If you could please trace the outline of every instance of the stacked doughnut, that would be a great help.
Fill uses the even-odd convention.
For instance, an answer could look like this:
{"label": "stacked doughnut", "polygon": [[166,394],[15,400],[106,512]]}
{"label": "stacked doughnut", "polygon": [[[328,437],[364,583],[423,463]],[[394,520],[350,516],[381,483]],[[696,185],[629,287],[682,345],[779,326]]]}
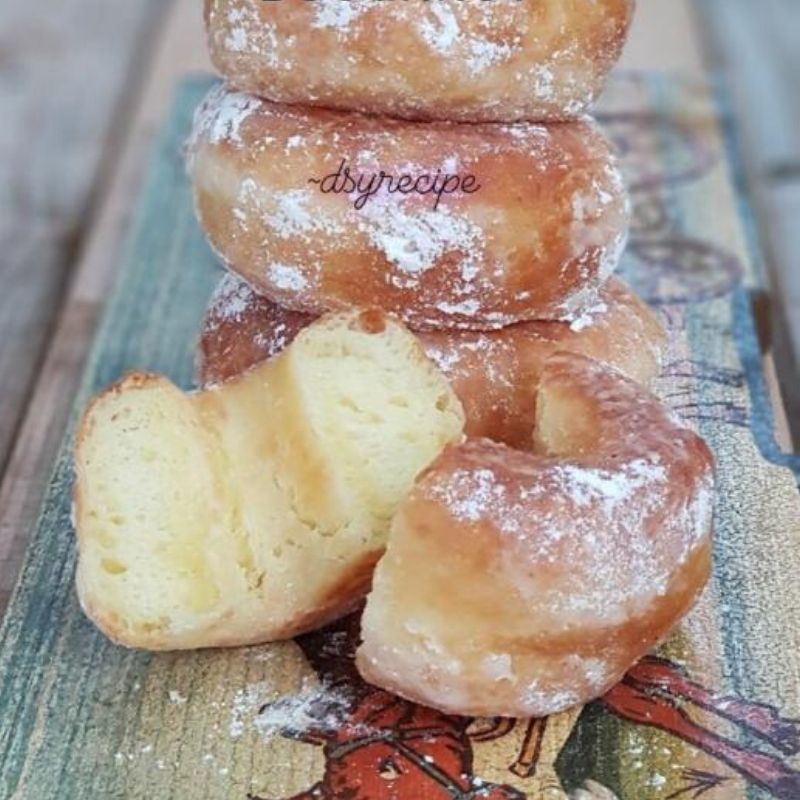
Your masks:
{"label": "stacked doughnut", "polygon": [[[106,493],[125,436],[150,445],[175,424],[205,437],[201,455],[177,451],[163,470],[207,462],[210,475],[198,519],[234,519],[245,557],[225,553],[215,526],[206,535],[216,548],[204,576],[223,570],[238,593],[199,591],[191,571],[191,594],[204,616],[186,615],[170,594],[156,627],[137,614],[135,627],[125,623],[125,609],[142,590],[114,556],[112,578],[82,569],[82,599],[92,618],[127,644],[164,648],[243,643],[296,634],[350,609],[367,593],[376,561],[374,590],[368,597],[358,664],[364,678],[408,697],[455,713],[520,716],[552,713],[601,695],[673,628],[706,584],[710,562],[712,459],[702,440],[675,420],[645,387],[658,373],[666,336],[656,317],[614,273],[626,242],[629,201],[610,143],[586,111],[622,49],[634,0],[437,0],[433,2],[205,0],[211,56],[226,80],[201,103],[187,151],[197,214],[211,245],[228,270],[208,308],[200,340],[200,394],[188,398],[145,375],[100,397],[84,424],[78,469],[84,541],[103,544],[107,526],[89,497]],[[101,600],[121,573],[132,587],[110,611]],[[156,503],[154,553],[174,517]],[[115,518],[139,517],[114,503]],[[138,413],[136,426],[124,429],[124,415]],[[114,485],[126,485],[127,464]]]}

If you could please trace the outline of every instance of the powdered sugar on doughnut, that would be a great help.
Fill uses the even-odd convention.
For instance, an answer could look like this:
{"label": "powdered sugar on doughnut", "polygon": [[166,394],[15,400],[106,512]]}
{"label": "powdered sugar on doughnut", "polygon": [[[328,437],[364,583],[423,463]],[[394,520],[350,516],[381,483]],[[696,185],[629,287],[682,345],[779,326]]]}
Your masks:
{"label": "powdered sugar on doughnut", "polygon": [[295,292],[300,292],[308,288],[308,281],[301,267],[278,263],[274,263],[269,266],[269,278],[279,290]]}
{"label": "powdered sugar on doughnut", "polygon": [[587,329],[603,321],[603,317],[608,311],[608,304],[603,299],[598,296],[597,301],[589,307],[583,309],[579,316],[575,317],[569,324],[572,331],[578,333]]}
{"label": "powdered sugar on doughnut", "polygon": [[[283,351],[310,321],[303,316],[268,303],[251,287],[236,275],[226,274],[211,297],[201,336],[199,372],[205,376],[200,380],[207,385],[215,385],[244,372],[265,360]],[[276,283],[295,285],[298,273],[291,265],[276,265]],[[209,362],[225,359],[228,369],[216,371],[213,377],[209,376]]]}
{"label": "powdered sugar on doughnut", "polygon": [[238,146],[242,145],[240,130],[242,124],[250,115],[263,107],[263,101],[251,95],[228,91],[223,84],[214,88],[195,113],[193,141],[205,136],[211,144],[227,141]]}
{"label": "powdered sugar on doughnut", "polygon": [[278,2],[259,0],[210,0],[208,22],[211,56],[221,73],[235,85],[279,102],[300,103],[317,102],[326,107],[414,119],[450,119],[460,121],[562,120],[580,115],[599,92],[605,77],[621,51],[633,8],[632,0],[607,0],[582,3],[566,9],[560,3],[445,0],[426,2],[359,0],[326,0]]}
{"label": "powdered sugar on doughnut", "polygon": [[[548,127],[530,124],[469,126],[440,123],[420,124],[282,106],[217,88],[199,111],[189,159],[199,215],[213,245],[227,264],[265,295],[299,312],[316,314],[333,309],[374,304],[396,314],[415,329],[493,330],[528,319],[576,320],[596,304],[598,288],[615,268],[625,242],[629,209],[607,141],[587,122]],[[479,189],[440,196],[404,191],[384,180],[385,175],[430,181],[441,175],[472,175]],[[350,171],[347,184],[341,176],[345,164]]]}
{"label": "powdered sugar on doughnut", "polygon": [[350,0],[346,3],[339,0],[315,0],[313,28],[333,28],[340,36],[345,36],[350,32],[353,22],[369,9],[372,0]]}
{"label": "powdered sugar on doughnut", "polygon": [[236,275],[226,274],[215,290],[210,302],[210,308],[214,312],[207,317],[213,327],[218,327],[221,321],[241,321],[252,309],[254,300],[257,296],[253,289]]}
{"label": "powdered sugar on doughnut", "polygon": [[[435,52],[452,58],[460,55],[471,73],[478,74],[495,64],[509,59],[521,43],[521,37],[517,36],[513,42],[496,42],[487,37],[465,33],[463,27],[464,17],[458,14],[457,8],[441,3],[434,3],[422,13],[416,25],[421,37]],[[489,15],[489,11],[484,6],[483,11],[486,19]]]}
{"label": "powdered sugar on doughnut", "polygon": [[361,223],[370,239],[385,255],[387,259],[404,273],[414,274],[433,268],[441,257],[453,250],[463,256],[465,270],[477,270],[483,247],[483,231],[470,220],[447,210],[435,211],[426,209],[406,210],[401,206],[384,204],[370,207],[364,215],[365,221]]}
{"label": "powdered sugar on doughnut", "polygon": [[280,239],[301,236],[308,236],[317,232],[336,233],[341,229],[329,220],[313,213],[313,195],[310,190],[296,189],[273,193],[269,196],[254,187],[252,182],[245,182],[241,196],[243,203],[253,199],[261,209],[262,218]]}

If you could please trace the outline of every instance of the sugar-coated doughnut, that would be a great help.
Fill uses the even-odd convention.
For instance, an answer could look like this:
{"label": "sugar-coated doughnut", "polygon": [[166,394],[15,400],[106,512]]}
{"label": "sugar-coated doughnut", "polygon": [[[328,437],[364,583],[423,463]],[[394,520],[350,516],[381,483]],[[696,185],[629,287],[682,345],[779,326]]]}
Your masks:
{"label": "sugar-coated doughnut", "polygon": [[535,447],[527,452],[479,439],[448,448],[417,481],[393,520],[387,552],[378,566],[362,623],[363,643],[356,662],[364,679],[420,703],[463,715],[524,717],[548,715],[599,697],[612,687],[637,660],[666,637],[693,604],[710,575],[714,460],[702,439],[676,421],[652,394],[606,367],[576,354],[557,354],[548,361],[540,382]]}
{"label": "sugar-coated doughnut", "polygon": [[530,319],[572,319],[594,302],[596,289],[616,267],[625,242],[629,217],[628,199],[609,142],[590,119],[550,126],[434,123],[415,123],[279,105],[217,87],[200,107],[187,154],[198,214],[210,242],[225,263],[265,295],[288,308],[314,314],[351,307],[382,307],[418,330],[428,328],[491,329]]}
{"label": "sugar-coated doughnut", "polygon": [[[655,314],[620,280],[614,277],[600,289],[598,304],[576,323],[548,322],[521,323],[496,331],[430,331],[417,334],[428,356],[443,370],[467,412],[466,431],[469,436],[489,438],[519,447],[528,445],[535,419],[538,381],[546,358],[558,350],[580,353],[609,364],[640,383],[647,384],[657,375],[666,341],[665,332]],[[260,295],[238,277],[230,273],[223,278],[211,300],[203,322],[199,349],[198,370],[200,382],[207,385],[225,382],[284,349],[315,318],[280,307]]]}
{"label": "sugar-coated doughnut", "polygon": [[391,517],[416,476],[448,443],[462,440],[463,411],[447,382],[406,329],[377,310],[328,316],[306,329],[284,353],[221,387],[187,395],[163,376],[134,373],[96,398],[85,413],[76,441],[75,523],[80,553],[76,577],[79,599],[87,614],[112,640],[130,647],[159,650],[233,646],[286,638],[320,626],[355,607],[369,588],[373,567],[383,550]]}
{"label": "sugar-coated doughnut", "polygon": [[306,104],[414,119],[447,119],[455,121],[551,121],[575,118],[595,99],[624,45],[633,11],[634,0],[373,0],[206,0],[205,11],[212,61],[234,86],[279,102]]}

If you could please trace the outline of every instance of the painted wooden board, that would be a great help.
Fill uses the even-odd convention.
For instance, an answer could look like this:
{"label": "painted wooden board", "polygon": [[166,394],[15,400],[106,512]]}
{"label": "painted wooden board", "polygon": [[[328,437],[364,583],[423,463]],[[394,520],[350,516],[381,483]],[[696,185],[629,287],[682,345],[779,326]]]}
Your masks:
{"label": "painted wooden board", "polygon": [[[800,504],[798,459],[778,450],[749,300],[763,278],[749,251],[708,89],[697,83],[632,74],[618,77],[605,99],[601,116],[623,153],[635,204],[635,225],[623,272],[659,310],[671,330],[671,352],[659,390],[676,411],[695,421],[718,454],[719,476],[715,577],[703,600],[660,654],[640,664],[608,697],[581,710],[539,721],[464,720],[415,707],[358,682],[350,658],[357,619],[290,643],[228,651],[154,655],[124,651],[107,642],[80,613],[73,589],[74,550],[70,521],[70,435],[59,454],[16,592],[0,633],[0,798],[262,798],[270,800],[500,800],[577,798],[747,800],[800,798]],[[192,383],[194,341],[202,312],[219,274],[193,218],[180,152],[193,108],[209,82],[203,78],[183,86],[167,130],[157,149],[118,278],[76,401],[76,414],[92,393],[134,367],[160,370],[187,387]]]}

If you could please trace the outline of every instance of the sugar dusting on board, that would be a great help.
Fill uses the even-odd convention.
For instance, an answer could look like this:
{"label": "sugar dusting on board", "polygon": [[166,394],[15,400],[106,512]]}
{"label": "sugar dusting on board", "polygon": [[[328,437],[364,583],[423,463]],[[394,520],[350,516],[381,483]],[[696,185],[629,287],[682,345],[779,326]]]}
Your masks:
{"label": "sugar dusting on board", "polygon": [[309,687],[295,695],[282,698],[269,706],[262,709],[253,721],[253,727],[263,737],[286,733],[297,735],[314,730],[334,731],[339,727],[352,701],[350,693],[345,689],[333,689],[318,685]]}
{"label": "sugar dusting on board", "polygon": [[294,694],[275,698],[274,688],[265,683],[256,683],[238,690],[234,696],[230,711],[229,735],[233,738],[238,738],[249,732],[254,732],[264,738],[286,733],[296,735],[306,733],[312,730],[335,730],[341,721],[351,701],[350,692],[341,688],[333,689],[307,679],[300,690]]}

